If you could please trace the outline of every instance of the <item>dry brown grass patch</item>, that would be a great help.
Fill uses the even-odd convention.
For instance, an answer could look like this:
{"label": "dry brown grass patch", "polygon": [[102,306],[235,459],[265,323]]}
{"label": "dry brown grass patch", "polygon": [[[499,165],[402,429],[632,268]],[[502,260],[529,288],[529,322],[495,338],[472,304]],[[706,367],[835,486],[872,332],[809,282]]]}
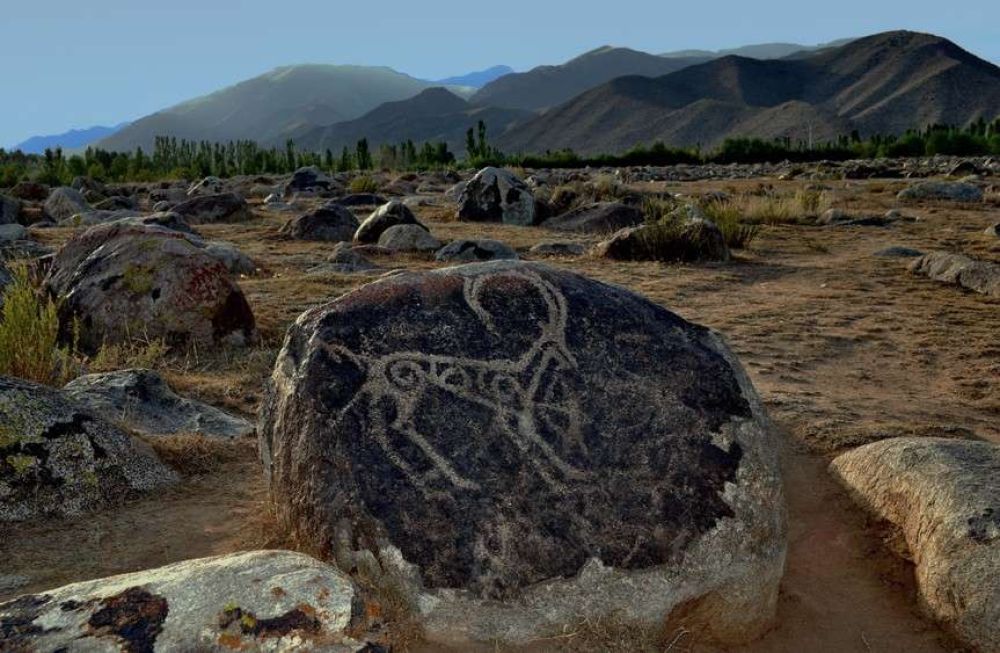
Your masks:
{"label": "dry brown grass patch", "polygon": [[251,439],[232,439],[212,438],[197,434],[181,434],[169,436],[152,436],[141,438],[150,445],[162,461],[185,476],[201,475],[217,472],[227,466],[254,460],[257,455],[256,442]]}

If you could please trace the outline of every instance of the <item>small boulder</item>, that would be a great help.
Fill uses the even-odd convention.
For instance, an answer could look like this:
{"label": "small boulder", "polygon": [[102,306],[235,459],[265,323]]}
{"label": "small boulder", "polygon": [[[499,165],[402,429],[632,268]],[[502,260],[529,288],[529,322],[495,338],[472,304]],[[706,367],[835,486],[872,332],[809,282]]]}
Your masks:
{"label": "small boulder", "polygon": [[299,240],[340,242],[350,240],[354,235],[359,226],[357,218],[345,207],[335,204],[328,204],[316,210],[288,221],[281,229],[280,233],[287,237]]}
{"label": "small boulder", "polygon": [[225,184],[220,178],[213,176],[208,176],[191,186],[185,194],[189,197],[197,197],[209,195],[218,195],[226,192]]}
{"label": "small boulder", "polygon": [[77,214],[88,212],[91,208],[79,191],[69,187],[61,187],[53,189],[43,206],[43,215],[51,221],[58,222],[68,219]]}
{"label": "small boulder", "polygon": [[902,246],[892,246],[876,251],[874,256],[888,258],[913,258],[923,256],[924,253],[918,250]]}
{"label": "small boulder", "polygon": [[535,198],[527,185],[509,170],[492,167],[488,167],[479,171],[467,184],[460,197],[457,215],[459,220],[474,222],[500,222],[513,225],[528,226],[536,223],[536,213]]}
{"label": "small boulder", "polygon": [[975,292],[1000,298],[1000,265],[991,262],[978,260],[959,254],[938,251],[928,253],[915,260],[909,268],[911,273],[921,275],[940,282],[956,285]]}
{"label": "small boulder", "polygon": [[156,371],[142,369],[133,369],[105,373],[85,375],[70,382],[62,389],[68,397],[106,419],[124,424],[129,430],[148,436],[161,436],[193,433],[210,437],[231,438],[244,437],[253,433],[255,427],[246,420],[229,414],[210,405],[177,395]]}
{"label": "small boulder", "polygon": [[235,244],[223,241],[204,241],[202,248],[204,252],[224,265],[231,275],[251,276],[257,274],[258,270],[257,264],[247,255],[238,248]]}
{"label": "small boulder", "polygon": [[332,182],[330,176],[323,172],[316,166],[301,167],[293,173],[291,178],[284,188],[284,197],[289,198],[298,195],[303,195],[314,194],[330,190]]}
{"label": "small boulder", "polygon": [[0,225],[14,224],[19,223],[21,211],[21,203],[15,198],[0,194]]}
{"label": "small boulder", "polygon": [[642,211],[634,207],[619,203],[611,202],[602,202],[587,205],[549,219],[540,225],[544,228],[559,231],[596,234],[606,234],[615,232],[621,229],[642,224],[645,219]]}
{"label": "small boulder", "polygon": [[152,209],[155,213],[168,212],[170,211],[174,204],[172,202],[164,201],[159,201],[154,203]]}
{"label": "small boulder", "polygon": [[529,254],[533,256],[544,257],[560,257],[579,256],[585,253],[586,248],[582,243],[557,241],[543,241],[530,248]]}
{"label": "small boulder", "polygon": [[312,272],[329,272],[341,274],[350,274],[375,271],[379,267],[355,249],[350,242],[340,242],[335,245],[331,253],[324,264],[312,270]]}
{"label": "small boulder", "polygon": [[399,201],[391,201],[381,206],[368,217],[357,229],[353,237],[356,242],[369,244],[377,243],[383,232],[394,226],[406,224],[416,225],[427,230],[417,219],[413,213],[406,205]]}
{"label": "small boulder", "polygon": [[28,235],[27,229],[22,225],[14,223],[15,224],[0,224],[0,241],[7,242],[27,239]]}
{"label": "small boulder", "polygon": [[68,516],[103,507],[140,492],[162,487],[177,481],[176,475],[158,459],[149,446],[88,411],[58,390],[14,378],[0,377],[0,518],[0,522],[29,520],[49,516]]}
{"label": "small boulder", "polygon": [[335,203],[347,207],[361,207],[376,206],[385,204],[387,200],[383,196],[370,193],[352,193],[332,201],[331,203]]}
{"label": "small boulder", "polygon": [[197,232],[178,214],[170,211],[153,213],[149,215],[123,218],[123,221],[132,224],[154,226],[162,227],[167,229],[197,236]]}
{"label": "small boulder", "polygon": [[517,260],[518,256],[515,250],[500,241],[485,239],[471,240],[463,239],[453,241],[439,250],[435,257],[437,261],[446,262],[465,263],[498,260]]}
{"label": "small boulder", "polygon": [[431,252],[439,250],[442,246],[441,242],[433,236],[422,225],[410,224],[401,224],[390,227],[383,232],[378,241],[378,245],[392,251],[401,252]]}
{"label": "small boulder", "polygon": [[249,221],[252,217],[251,211],[244,199],[232,193],[223,193],[210,195],[197,196],[180,203],[173,207],[172,212],[179,214],[188,224],[239,223]]}
{"label": "small boulder", "polygon": [[51,191],[47,185],[35,182],[25,181],[21,181],[11,188],[9,192],[10,196],[24,201],[39,202],[45,201]]}
{"label": "small boulder", "polygon": [[770,627],[785,562],[785,513],[776,443],[761,402],[739,363],[720,337],[626,290],[541,264],[499,261],[387,276],[302,315],[289,330],[260,415],[260,448],[278,517],[304,545],[329,552],[343,569],[366,568],[397,582],[400,596],[409,597],[431,642],[439,635],[514,646],[564,631],[585,620],[620,619],[632,625],[660,625],[680,605],[706,641],[750,641]]}
{"label": "small boulder", "polygon": [[976,651],[1000,651],[1000,446],[989,442],[934,438],[892,438],[860,447],[836,457],[830,469],[845,485],[860,504],[880,519],[891,523],[901,532],[912,560],[922,603],[932,614]]}
{"label": "small boulder", "polygon": [[983,192],[979,187],[971,183],[961,182],[935,181],[924,181],[916,184],[899,192],[897,198],[901,200],[940,200],[973,203],[971,202],[980,202],[983,198]]}
{"label": "small boulder", "polygon": [[112,211],[121,210],[128,210],[135,211],[138,207],[136,202],[132,197],[116,196],[112,196],[94,204],[94,208],[98,210]]}
{"label": "small boulder", "polygon": [[353,604],[360,600],[350,580],[336,569],[301,553],[264,550],[183,561],[164,567],[80,582],[0,604],[0,648],[12,651],[75,651],[147,653],[210,651],[281,651],[347,653],[380,650],[348,637],[345,632],[351,622]]}
{"label": "small boulder", "polygon": [[70,227],[87,227],[139,216],[139,212],[132,210],[117,210],[113,211],[101,210],[89,210],[82,213],[75,214],[69,218],[59,221],[59,226]]}
{"label": "small boulder", "polygon": [[721,230],[711,221],[701,217],[671,218],[662,222],[623,229],[595,247],[595,254],[600,257],[618,260],[652,260],[670,262],[729,261],[730,253]]}
{"label": "small boulder", "polygon": [[56,256],[45,280],[46,289],[59,299],[61,321],[68,334],[75,320],[80,321],[80,347],[95,352],[104,342],[117,343],[139,334],[149,338],[164,338],[168,345],[212,346],[224,343],[239,345],[251,340],[255,332],[253,314],[242,292],[223,263],[203,250],[204,242],[189,235],[160,227],[122,223],[111,223],[90,228],[67,242]]}

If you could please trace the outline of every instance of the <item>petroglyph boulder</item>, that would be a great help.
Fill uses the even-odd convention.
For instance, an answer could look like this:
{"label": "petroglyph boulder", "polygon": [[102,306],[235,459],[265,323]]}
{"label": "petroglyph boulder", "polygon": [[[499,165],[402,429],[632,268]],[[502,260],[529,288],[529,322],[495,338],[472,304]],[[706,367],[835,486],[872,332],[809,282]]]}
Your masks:
{"label": "petroglyph boulder", "polygon": [[68,651],[153,653],[191,651],[318,651],[342,653],[371,649],[343,634],[350,623],[355,592],[349,579],[330,566],[302,554],[284,551],[258,551],[185,561],[155,569],[76,583],[39,594],[22,596],[0,605],[0,651]]}
{"label": "petroglyph boulder", "polygon": [[527,227],[536,223],[536,210],[534,197],[528,186],[509,170],[491,167],[481,169],[466,185],[460,195],[457,216],[460,221],[483,222],[499,222]]}
{"label": "petroglyph boulder", "polygon": [[659,623],[680,605],[717,640],[738,641],[759,635],[773,615],[785,549],[784,507],[774,441],[759,399],[738,362],[718,335],[623,289],[535,263],[497,261],[423,272],[400,273],[371,283],[302,315],[288,333],[261,413],[260,448],[280,519],[308,544],[333,553],[340,567],[401,578],[432,639],[522,641],[559,632],[565,625],[614,613],[636,622]]}
{"label": "petroglyph boulder", "polygon": [[[40,517],[73,515],[113,503],[138,492],[162,487],[176,481],[176,475],[160,461],[148,446],[88,411],[57,390],[9,377],[0,377],[0,522],[28,520]],[[3,639],[4,630],[0,627],[0,650],[4,650]]]}

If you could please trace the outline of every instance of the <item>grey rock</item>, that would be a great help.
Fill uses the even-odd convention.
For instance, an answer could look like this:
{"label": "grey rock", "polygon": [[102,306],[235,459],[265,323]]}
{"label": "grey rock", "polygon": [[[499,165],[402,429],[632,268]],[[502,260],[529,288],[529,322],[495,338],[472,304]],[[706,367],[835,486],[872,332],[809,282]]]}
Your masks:
{"label": "grey rock", "polygon": [[994,237],[995,238],[1000,238],[1000,222],[997,223],[987,228],[984,232],[985,235]]}
{"label": "grey rock", "polygon": [[43,214],[47,219],[57,222],[70,218],[74,215],[89,211],[90,207],[80,192],[70,187],[60,187],[52,190],[43,206]]}
{"label": "grey rock", "polygon": [[638,623],[659,624],[681,603],[703,619],[706,639],[746,641],[765,631],[773,615],[785,554],[785,516],[776,447],[761,402],[739,364],[719,336],[623,289],[538,264],[504,261],[387,276],[302,315],[289,330],[260,417],[260,448],[279,520],[291,526],[303,543],[329,551],[344,568],[380,567],[413,595],[429,637],[456,635],[474,640],[523,643],[580,622],[614,615]]}
{"label": "grey rock", "polygon": [[442,247],[442,243],[428,232],[423,226],[412,224],[402,224],[393,226],[385,230],[379,238],[378,245],[392,251],[409,252],[433,252],[438,250]]}
{"label": "grey rock", "polygon": [[475,222],[496,222],[524,226],[536,224],[536,210],[534,197],[527,185],[509,170],[488,167],[481,170],[468,182],[460,197],[457,215],[459,220]]}
{"label": "grey rock", "polygon": [[176,475],[160,461],[148,446],[76,404],[60,391],[18,379],[0,377],[0,494],[0,522],[29,520],[49,516],[68,516],[103,507],[140,492],[163,487],[176,481]]}
{"label": "grey rock", "polygon": [[203,247],[204,252],[224,265],[231,275],[251,276],[257,274],[258,268],[255,262],[234,244],[223,241],[205,241]]}
{"label": "grey rock", "polygon": [[130,335],[141,334],[149,338],[164,338],[170,346],[246,344],[255,334],[253,314],[242,292],[222,262],[204,251],[204,242],[190,235],[156,226],[121,223],[93,226],[67,242],[56,256],[45,280],[45,288],[60,300],[60,319],[67,330],[76,318],[81,325],[80,346],[93,352],[104,343],[124,342]]}
{"label": "grey rock", "polygon": [[159,201],[154,204],[152,208],[155,213],[169,212],[173,205],[173,203],[166,201]]}
{"label": "grey rock", "polygon": [[971,183],[939,181],[923,181],[899,192],[897,196],[899,200],[942,200],[962,202],[980,202],[983,198],[983,192],[979,187]]}
{"label": "grey rock", "polygon": [[0,194],[0,225],[16,224],[20,221],[21,205],[20,201],[12,197]]}
{"label": "grey rock", "polygon": [[59,226],[72,227],[82,227],[98,225],[139,216],[139,212],[134,210],[88,210],[84,212],[75,214],[69,218],[59,221]]}
{"label": "grey rock", "polygon": [[383,196],[370,193],[353,193],[331,201],[330,203],[335,203],[345,207],[370,206],[376,206],[385,204],[386,200]]}
{"label": "grey rock", "polygon": [[285,236],[299,240],[340,242],[350,240],[354,235],[359,226],[357,218],[345,207],[335,204],[329,204],[312,212],[298,217],[286,223],[279,232]]}
{"label": "grey rock", "polygon": [[77,583],[0,604],[0,624],[14,625],[0,632],[6,651],[83,651],[99,653],[140,652],[151,653],[249,651],[281,651],[347,653],[370,649],[344,634],[351,620],[355,590],[349,579],[335,569],[305,555],[287,551],[252,551],[180,562],[159,568]]}
{"label": "grey rock", "polygon": [[159,212],[143,216],[133,216],[124,218],[120,221],[124,223],[139,225],[156,226],[180,232],[197,236],[197,232],[178,214],[170,211],[165,212]]}
{"label": "grey rock", "polygon": [[27,230],[24,226],[14,223],[12,224],[0,224],[0,241],[6,242],[26,239],[28,236]]}
{"label": "grey rock", "polygon": [[730,253],[723,234],[716,224],[703,217],[696,206],[683,207],[664,222],[622,229],[595,247],[594,252],[598,257],[620,260],[644,260],[697,262],[702,261],[729,261]]}
{"label": "grey rock", "polygon": [[937,251],[928,253],[913,262],[910,267],[911,272],[941,282],[956,285],[975,292],[1000,298],[1000,265],[990,262],[977,260],[963,255]]}
{"label": "grey rock", "polygon": [[530,248],[529,255],[545,257],[550,256],[556,257],[569,256],[579,256],[585,253],[586,248],[583,244],[575,242],[549,241],[543,241]]}
{"label": "grey rock", "polygon": [[190,224],[223,223],[239,223],[249,221],[252,217],[249,207],[244,199],[232,193],[197,196],[180,203],[173,207],[172,211],[182,216],[184,220]]}
{"label": "grey rock", "polygon": [[330,190],[333,181],[328,175],[315,166],[309,166],[298,169],[294,172],[290,180],[284,189],[284,193],[285,197],[292,197],[298,195],[319,193]]}
{"label": "grey rock", "polygon": [[444,195],[447,200],[454,202],[459,202],[468,184],[468,181],[459,181],[445,191]]}
{"label": "grey rock", "polygon": [[571,232],[597,234],[612,233],[624,228],[640,225],[644,222],[645,218],[643,214],[639,209],[619,203],[609,202],[602,202],[584,206],[544,221],[541,226],[547,229]]}
{"label": "grey rock", "polygon": [[378,242],[383,232],[391,227],[405,224],[416,225],[427,230],[417,219],[411,210],[399,201],[390,201],[377,209],[358,227],[353,237],[356,242],[369,244]]}
{"label": "grey rock", "polygon": [[497,260],[511,260],[518,259],[517,253],[509,246],[499,241],[486,239],[473,240],[463,239],[453,241],[439,250],[436,254],[436,260],[444,262],[453,262],[464,263]]}
{"label": "grey rock", "polygon": [[377,265],[372,262],[359,252],[348,242],[340,242],[335,245],[332,252],[324,264],[313,269],[312,272],[329,272],[343,274],[348,274],[374,271],[379,269]]}
{"label": "grey rock", "polygon": [[116,196],[112,196],[94,204],[94,208],[98,210],[116,211],[117,210],[130,210],[134,211],[138,208],[135,200],[130,197]]}
{"label": "grey rock", "polygon": [[27,576],[16,574],[0,574],[0,593],[7,593],[19,589],[28,585],[31,583],[31,579]]}
{"label": "grey rock", "polygon": [[893,438],[860,447],[841,455],[832,462],[831,469],[862,505],[876,516],[893,524],[901,531],[915,566],[915,573],[922,602],[933,615],[975,650],[988,651],[1000,650],[1000,446],[988,442],[935,438]]}
{"label": "grey rock", "polygon": [[254,430],[254,426],[246,420],[229,414],[210,405],[177,395],[156,371],[141,369],[129,369],[115,372],[85,375],[73,380],[64,387],[64,393],[73,400],[109,421],[123,424],[132,431],[149,436],[159,436],[194,433],[210,437],[233,438],[249,436]]}
{"label": "grey rock", "polygon": [[191,186],[186,193],[188,197],[197,197],[211,195],[217,195],[226,192],[225,183],[217,177],[213,176],[208,176]]}
{"label": "grey rock", "polygon": [[21,181],[11,188],[9,192],[10,196],[19,200],[40,202],[46,200],[50,192],[48,185],[27,181]]}

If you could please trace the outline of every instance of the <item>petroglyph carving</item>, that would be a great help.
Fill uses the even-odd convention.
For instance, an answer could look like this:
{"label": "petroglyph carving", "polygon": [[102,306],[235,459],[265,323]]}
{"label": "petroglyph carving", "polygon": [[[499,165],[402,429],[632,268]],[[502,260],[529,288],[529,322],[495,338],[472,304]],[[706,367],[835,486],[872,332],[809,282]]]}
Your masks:
{"label": "petroglyph carving", "polygon": [[[565,461],[558,451],[572,446],[582,451],[580,399],[565,378],[576,370],[576,362],[566,343],[567,303],[559,290],[531,271],[509,272],[505,274],[531,286],[544,303],[546,315],[539,321],[540,336],[518,359],[483,360],[455,355],[434,355],[416,352],[400,352],[380,357],[368,357],[339,345],[325,344],[326,351],[337,360],[346,360],[368,373],[366,383],[335,420],[339,420],[351,409],[360,409],[367,418],[369,433],[392,462],[417,486],[425,491],[429,484],[442,478],[458,489],[479,490],[479,483],[458,471],[454,463],[434,447],[432,434],[421,433],[415,417],[426,394],[432,390],[447,393],[451,398],[488,408],[494,417],[492,426],[517,448],[548,486],[559,490],[567,482],[586,479],[588,474]],[[464,279],[463,300],[491,334],[500,335],[492,315],[483,304],[483,294],[497,274]],[[409,459],[392,441],[401,434],[432,464]],[[559,442],[552,443],[542,432],[558,434]]]}

